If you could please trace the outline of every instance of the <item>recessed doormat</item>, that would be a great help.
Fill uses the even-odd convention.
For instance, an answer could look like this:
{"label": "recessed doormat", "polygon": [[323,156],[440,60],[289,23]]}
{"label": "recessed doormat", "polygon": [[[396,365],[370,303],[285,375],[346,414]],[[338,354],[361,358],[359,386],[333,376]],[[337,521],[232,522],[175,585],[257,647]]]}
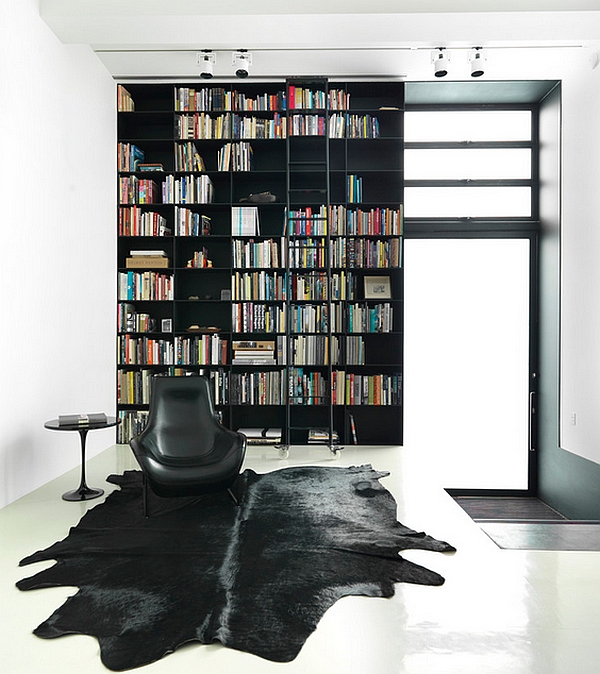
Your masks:
{"label": "recessed doormat", "polygon": [[481,528],[500,548],[518,550],[578,551],[600,551],[600,522],[557,521],[542,522],[477,522]]}
{"label": "recessed doormat", "polygon": [[141,474],[134,470],[107,479],[120,486],[101,504],[88,511],[65,539],[24,559],[21,565],[55,558],[56,565],[16,584],[23,590],[54,586],[75,586],[80,589],[33,632],[42,639],[71,634],[86,634],[98,638],[103,665],[117,671],[150,664],[188,642],[219,643],[281,663],[293,660],[328,608],[344,595],[391,597],[396,581],[439,586],[445,580],[436,573],[403,559],[398,553],[406,548],[445,552],[455,550],[451,545],[405,527],[396,520],[396,500],[378,481],[388,474],[365,467],[294,467],[260,475],[248,469],[240,476],[243,499],[238,508],[225,493],[195,500],[151,499],[151,518],[143,517]]}

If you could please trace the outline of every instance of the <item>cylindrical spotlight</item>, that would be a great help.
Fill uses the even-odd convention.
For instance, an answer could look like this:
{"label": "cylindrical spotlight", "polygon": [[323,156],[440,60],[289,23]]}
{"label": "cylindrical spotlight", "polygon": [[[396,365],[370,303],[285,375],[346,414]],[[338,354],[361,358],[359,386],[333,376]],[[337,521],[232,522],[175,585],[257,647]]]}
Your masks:
{"label": "cylindrical spotlight", "polygon": [[448,74],[448,70],[447,65],[449,60],[449,56],[445,52],[444,48],[438,48],[432,55],[432,60],[434,64],[434,75],[439,78],[444,77]]}
{"label": "cylindrical spotlight", "polygon": [[232,60],[236,77],[241,78],[246,78],[248,75],[252,60],[251,58],[251,54],[244,50],[239,50],[233,53],[233,60]]}
{"label": "cylindrical spotlight", "polygon": [[481,47],[476,47],[471,51],[469,59],[471,68],[471,77],[480,77],[484,74],[484,70],[483,65],[485,58]]}
{"label": "cylindrical spotlight", "polygon": [[206,50],[199,58],[200,73],[200,77],[204,79],[210,79],[214,76],[215,54]]}

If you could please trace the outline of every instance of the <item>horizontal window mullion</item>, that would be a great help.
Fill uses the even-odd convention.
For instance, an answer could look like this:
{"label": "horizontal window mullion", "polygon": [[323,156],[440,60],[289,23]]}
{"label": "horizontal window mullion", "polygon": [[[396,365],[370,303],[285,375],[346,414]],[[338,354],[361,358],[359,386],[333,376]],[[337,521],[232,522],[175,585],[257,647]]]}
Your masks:
{"label": "horizontal window mullion", "polygon": [[444,237],[471,238],[511,238],[535,235],[540,231],[539,221],[535,220],[529,221],[499,222],[493,221],[488,223],[473,219],[441,221],[421,220],[405,222],[404,239],[417,238],[440,238]]}
{"label": "horizontal window mullion", "polygon": [[417,187],[530,187],[534,184],[532,179],[463,179],[458,180],[404,180],[404,188]]}
{"label": "horizontal window mullion", "polygon": [[533,141],[525,140],[517,141],[439,141],[405,141],[404,146],[405,149],[432,149],[436,150],[457,149],[505,149],[524,148],[531,149],[534,145]]}

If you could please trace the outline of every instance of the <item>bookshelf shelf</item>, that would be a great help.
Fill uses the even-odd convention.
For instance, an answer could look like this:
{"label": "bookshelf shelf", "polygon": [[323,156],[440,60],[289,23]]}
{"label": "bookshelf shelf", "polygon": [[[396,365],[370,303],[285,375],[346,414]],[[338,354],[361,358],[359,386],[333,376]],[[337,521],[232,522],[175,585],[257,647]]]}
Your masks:
{"label": "bookshelf shelf", "polygon": [[[319,78],[274,82],[196,85],[132,84],[118,88],[118,231],[117,404],[121,422],[116,440],[126,442],[145,426],[150,378],[161,374],[206,375],[210,379],[217,410],[230,428],[262,427],[280,429],[281,445],[322,442],[333,448],[339,443],[402,444],[402,347],[403,329],[402,220],[403,182],[403,84],[395,82],[332,82]],[[259,344],[264,353],[253,354],[248,345]],[[163,260],[147,260],[158,251]]]}

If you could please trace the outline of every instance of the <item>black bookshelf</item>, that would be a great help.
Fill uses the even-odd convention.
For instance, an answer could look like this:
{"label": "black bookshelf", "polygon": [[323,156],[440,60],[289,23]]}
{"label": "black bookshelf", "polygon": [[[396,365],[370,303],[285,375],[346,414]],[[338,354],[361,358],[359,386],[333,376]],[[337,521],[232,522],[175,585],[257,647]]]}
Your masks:
{"label": "black bookshelf", "polygon": [[117,440],[124,443],[145,424],[150,378],[159,374],[206,375],[211,379],[217,409],[229,428],[281,428],[280,445],[323,443],[334,449],[347,444],[402,444],[402,341],[403,307],[402,244],[402,132],[403,84],[394,82],[338,82],[299,79],[276,83],[188,84],[128,84],[132,105],[118,113],[119,164],[118,169],[118,318],[117,407],[121,420]]}

